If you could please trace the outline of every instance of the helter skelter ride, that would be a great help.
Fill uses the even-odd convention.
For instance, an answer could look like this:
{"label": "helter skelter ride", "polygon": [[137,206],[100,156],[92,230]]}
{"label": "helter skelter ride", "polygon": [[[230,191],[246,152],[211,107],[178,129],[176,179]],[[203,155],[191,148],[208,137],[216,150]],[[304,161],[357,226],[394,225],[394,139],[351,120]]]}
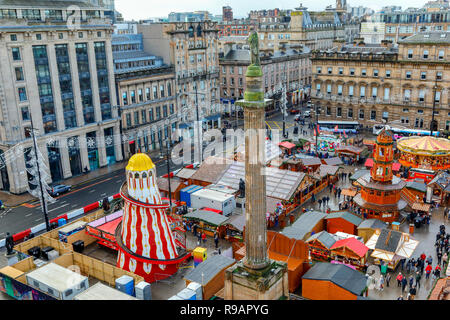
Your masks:
{"label": "helter skelter ride", "polygon": [[99,224],[97,220],[87,225],[87,232],[99,239],[99,243],[118,250],[117,267],[141,276],[149,283],[164,279],[176,273],[181,263],[190,257],[190,253],[186,249],[181,222],[173,219],[165,212],[169,207],[169,203],[164,203],[156,183],[156,168],[150,157],[145,154],[139,153],[132,156],[126,168],[127,181],[121,186],[120,195],[124,201],[123,214],[114,213],[118,216],[108,220],[109,215],[104,219],[105,223]]}

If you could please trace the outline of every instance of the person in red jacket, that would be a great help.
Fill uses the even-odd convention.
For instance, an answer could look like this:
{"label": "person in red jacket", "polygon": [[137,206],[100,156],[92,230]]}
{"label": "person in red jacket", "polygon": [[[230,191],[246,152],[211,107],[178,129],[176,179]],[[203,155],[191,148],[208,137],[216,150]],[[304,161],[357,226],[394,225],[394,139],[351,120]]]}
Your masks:
{"label": "person in red jacket", "polygon": [[403,280],[403,275],[401,273],[401,271],[396,278],[398,285],[399,288],[401,286],[402,278]]}
{"label": "person in red jacket", "polygon": [[201,237],[203,241],[203,244],[206,244],[206,234],[204,233],[203,232]]}
{"label": "person in red jacket", "polygon": [[433,269],[431,264],[428,264],[426,268],[425,267],[426,275],[426,279],[429,279],[429,277],[431,273],[432,269]]}

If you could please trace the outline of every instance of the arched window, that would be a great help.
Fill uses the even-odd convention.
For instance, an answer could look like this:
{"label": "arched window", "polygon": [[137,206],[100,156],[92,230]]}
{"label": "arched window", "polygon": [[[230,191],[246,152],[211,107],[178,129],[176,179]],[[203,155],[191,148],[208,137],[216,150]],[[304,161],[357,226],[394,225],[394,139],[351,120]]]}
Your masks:
{"label": "arched window", "polygon": [[147,174],[145,171],[142,175],[143,180],[144,179],[147,178]]}
{"label": "arched window", "polygon": [[202,30],[201,25],[198,25],[197,28],[197,35],[199,38],[202,34]]}
{"label": "arched window", "polygon": [[194,37],[194,29],[191,25],[189,28],[189,37]]}
{"label": "arched window", "polygon": [[139,179],[140,177],[139,178],[139,173],[136,173],[135,175],[135,179]]}

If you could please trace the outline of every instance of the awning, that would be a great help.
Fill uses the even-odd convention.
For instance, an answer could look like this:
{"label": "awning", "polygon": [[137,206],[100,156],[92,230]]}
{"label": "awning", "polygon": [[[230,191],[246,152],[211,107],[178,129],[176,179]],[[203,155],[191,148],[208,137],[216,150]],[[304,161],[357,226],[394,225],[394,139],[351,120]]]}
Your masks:
{"label": "awning", "polygon": [[189,124],[184,123],[180,123],[182,124],[179,124],[179,129],[184,129],[189,128]]}
{"label": "awning", "polygon": [[343,189],[341,193],[341,195],[346,196],[354,197],[357,193],[357,191],[353,189]]}
{"label": "awning", "polygon": [[289,149],[291,149],[295,147],[296,145],[287,141],[286,141],[279,143],[279,146]]}
{"label": "awning", "polygon": [[365,167],[371,168],[373,167],[373,163],[374,163],[372,158],[368,158],[365,163]]}
{"label": "awning", "polygon": [[217,115],[213,115],[206,117],[205,118],[206,121],[212,121],[217,120],[221,118],[221,115],[219,114],[215,114]]}

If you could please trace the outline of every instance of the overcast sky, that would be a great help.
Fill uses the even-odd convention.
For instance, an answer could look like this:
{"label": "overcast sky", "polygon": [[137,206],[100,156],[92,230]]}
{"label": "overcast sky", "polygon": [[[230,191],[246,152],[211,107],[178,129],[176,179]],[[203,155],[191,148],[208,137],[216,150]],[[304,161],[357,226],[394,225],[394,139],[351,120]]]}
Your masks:
{"label": "overcast sky", "polygon": [[[227,5],[232,6],[235,17],[243,17],[247,15],[250,10],[267,9],[272,9],[277,7],[281,9],[293,9],[303,2],[303,6],[307,7],[311,10],[324,10],[326,6],[331,5],[335,6],[335,0],[239,0],[116,0],[116,10],[122,13],[126,20],[137,20],[152,17],[166,17],[171,12],[180,12],[187,11],[206,10],[214,14],[221,14],[222,10],[222,6]],[[404,9],[408,7],[422,7],[426,1],[420,0],[380,0],[376,1],[370,0],[347,0],[350,6],[362,6],[369,7],[376,10],[388,5],[396,5],[400,6]]]}

